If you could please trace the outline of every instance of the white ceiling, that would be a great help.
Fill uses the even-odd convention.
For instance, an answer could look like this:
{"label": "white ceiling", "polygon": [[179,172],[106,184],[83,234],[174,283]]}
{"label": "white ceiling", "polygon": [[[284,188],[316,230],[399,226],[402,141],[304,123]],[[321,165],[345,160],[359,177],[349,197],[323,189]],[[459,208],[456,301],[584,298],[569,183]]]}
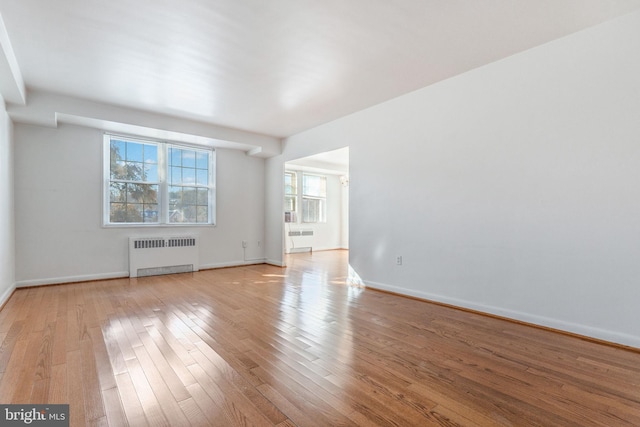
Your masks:
{"label": "white ceiling", "polygon": [[55,0],[0,0],[0,9],[24,82],[29,89],[41,90],[280,137],[285,137],[604,21],[640,7],[640,0],[268,0]]}

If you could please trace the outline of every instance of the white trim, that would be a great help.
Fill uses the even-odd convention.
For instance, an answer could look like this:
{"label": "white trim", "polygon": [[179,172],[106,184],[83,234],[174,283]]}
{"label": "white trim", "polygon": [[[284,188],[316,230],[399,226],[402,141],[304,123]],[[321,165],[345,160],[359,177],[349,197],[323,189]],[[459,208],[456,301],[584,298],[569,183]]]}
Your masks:
{"label": "white trim", "polygon": [[46,285],[64,284],[69,283],[92,281],[119,278],[129,278],[129,271],[121,271],[123,272],[118,272],[86,275],[70,276],[51,278],[25,280],[16,282],[16,288],[35,286]]}
{"label": "white trim", "polygon": [[[36,286],[63,284],[82,282],[122,278],[129,278],[129,271],[116,272],[97,274],[59,277],[18,281],[10,291],[17,288]],[[199,271],[210,269],[245,266],[249,265],[266,264],[275,264],[263,258],[244,261],[233,261],[218,263],[199,265]],[[280,267],[285,265],[276,264]]]}
{"label": "white trim", "polygon": [[12,294],[16,289],[16,285],[14,282],[0,297],[0,307],[2,306],[8,301]]}
{"label": "white trim", "polygon": [[400,287],[377,282],[364,280],[365,286],[372,289],[382,290],[442,303],[462,308],[466,308],[484,313],[490,314],[571,333],[636,348],[640,348],[640,336],[636,336],[618,332],[574,323],[561,320],[513,310],[471,302],[469,301]]}
{"label": "white trim", "polygon": [[200,271],[208,269],[213,269],[231,267],[237,267],[242,266],[262,264],[266,263],[266,259],[262,258],[255,259],[244,261],[233,261],[200,265]]}
{"label": "white trim", "polygon": [[266,259],[265,262],[267,264],[272,265],[278,267],[283,267],[283,268],[287,266],[285,262],[283,261],[270,259]]}

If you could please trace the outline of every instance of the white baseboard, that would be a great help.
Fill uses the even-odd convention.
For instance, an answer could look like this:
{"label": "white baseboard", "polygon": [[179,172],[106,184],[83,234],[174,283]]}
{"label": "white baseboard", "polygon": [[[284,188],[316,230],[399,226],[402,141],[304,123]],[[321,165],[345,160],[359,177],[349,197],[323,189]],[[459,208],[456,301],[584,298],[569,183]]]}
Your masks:
{"label": "white baseboard", "polygon": [[219,263],[201,264],[199,267],[200,270],[212,269],[221,268],[234,267],[250,265],[263,264],[268,261],[264,258],[255,258],[257,259],[245,260],[231,261]]}
{"label": "white baseboard", "polygon": [[0,307],[2,307],[9,299],[16,288],[16,284],[14,283],[3,293],[0,296]]}
{"label": "white baseboard", "polygon": [[640,337],[628,334],[574,323],[524,312],[516,311],[504,308],[475,303],[471,301],[463,300],[395,286],[371,281],[364,280],[365,286],[374,289],[382,290],[458,307],[498,316],[540,326],[613,343],[636,348],[640,348]]}
{"label": "white baseboard", "polygon": [[264,261],[268,264],[273,265],[279,267],[286,267],[286,263],[284,261],[280,260],[267,259]]}
{"label": "white baseboard", "polygon": [[[46,285],[50,285],[90,281],[111,279],[118,278],[125,278],[129,277],[129,271],[123,271],[121,272],[105,273],[86,275],[69,276],[48,278],[38,279],[24,280],[16,282],[14,288],[28,287]],[[260,264],[264,264],[268,261],[262,257],[258,259],[233,261],[220,263],[206,264],[198,266],[200,270],[229,267]]]}
{"label": "white baseboard", "polygon": [[69,276],[50,278],[26,280],[16,282],[16,288],[35,286],[60,284],[69,283],[90,281],[129,277],[129,271],[121,271],[123,272],[104,273],[85,275]]}

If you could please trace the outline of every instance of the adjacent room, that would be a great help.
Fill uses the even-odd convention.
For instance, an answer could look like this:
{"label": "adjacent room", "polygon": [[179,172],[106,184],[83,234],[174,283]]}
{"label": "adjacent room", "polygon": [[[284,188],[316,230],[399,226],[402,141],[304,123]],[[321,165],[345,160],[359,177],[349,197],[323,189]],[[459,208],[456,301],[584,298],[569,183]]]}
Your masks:
{"label": "adjacent room", "polygon": [[190,0],[186,1],[76,1],[0,0],[0,424],[52,416],[64,425],[271,426],[495,426],[640,426],[640,0],[333,1]]}

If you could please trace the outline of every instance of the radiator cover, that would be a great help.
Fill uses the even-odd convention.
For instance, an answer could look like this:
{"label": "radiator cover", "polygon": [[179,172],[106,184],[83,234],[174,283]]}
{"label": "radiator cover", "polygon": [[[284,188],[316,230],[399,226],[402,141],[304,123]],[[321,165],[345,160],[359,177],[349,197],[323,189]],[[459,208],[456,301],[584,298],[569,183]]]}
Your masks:
{"label": "radiator cover", "polygon": [[147,276],[198,271],[199,267],[199,256],[198,239],[194,236],[173,236],[169,237],[129,237],[129,272],[131,278]]}

